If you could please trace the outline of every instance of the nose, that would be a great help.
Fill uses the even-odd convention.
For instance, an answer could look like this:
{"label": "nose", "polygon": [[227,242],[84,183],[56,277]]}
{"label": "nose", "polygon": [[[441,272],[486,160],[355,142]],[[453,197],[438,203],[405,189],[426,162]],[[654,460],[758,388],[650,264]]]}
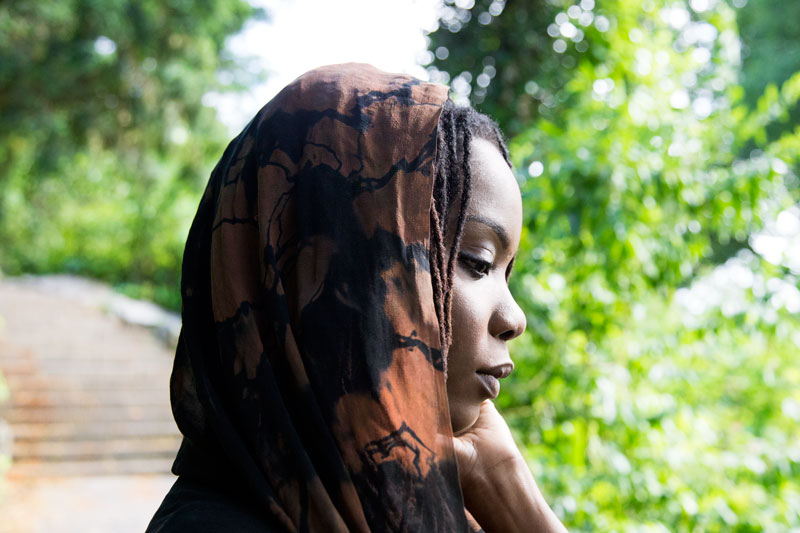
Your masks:
{"label": "nose", "polygon": [[493,336],[503,341],[508,341],[521,335],[524,331],[526,327],[526,318],[524,313],[513,297],[508,287],[506,285],[503,296],[494,309],[491,317],[489,326],[490,332]]}

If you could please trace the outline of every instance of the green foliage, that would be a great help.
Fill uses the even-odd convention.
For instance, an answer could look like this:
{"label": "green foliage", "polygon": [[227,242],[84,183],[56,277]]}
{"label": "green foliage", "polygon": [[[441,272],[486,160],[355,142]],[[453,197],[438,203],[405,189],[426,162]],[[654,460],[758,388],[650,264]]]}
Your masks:
{"label": "green foliage", "polygon": [[[434,68],[448,70],[454,89],[497,118],[511,135],[510,146],[522,188],[526,219],[512,288],[528,316],[528,332],[512,346],[517,367],[499,401],[529,458],[543,489],[572,531],[781,531],[800,527],[800,376],[795,361],[800,339],[799,265],[782,258],[769,262],[752,251],[759,235],[768,233],[776,218],[797,221],[799,132],[791,118],[800,96],[800,74],[780,76],[750,106],[740,83],[742,68],[736,10],[724,2],[631,1],[514,3],[488,1],[450,5],[439,31],[431,35],[431,51],[447,46]],[[532,38],[522,21],[534,19],[540,31]],[[771,8],[759,17],[782,17],[780,8]],[[502,10],[490,20],[481,13]]]}
{"label": "green foliage", "polygon": [[[757,239],[783,218],[797,221],[800,75],[796,2],[752,0],[741,10],[722,0],[604,0],[471,1],[448,2],[439,30],[431,35],[432,77],[451,82],[455,92],[498,120],[507,134],[522,187],[526,220],[512,288],[528,314],[528,332],[512,346],[518,367],[499,400],[545,492],[572,531],[782,531],[800,527],[800,378],[795,359],[800,340],[800,265],[780,256],[758,255]],[[199,193],[226,139],[213,111],[201,104],[204,93],[251,81],[223,52],[223,42],[254,13],[245,1],[49,0],[0,4],[0,266],[6,273],[64,271],[87,274],[117,283],[125,292],[177,307],[181,251]]]}
{"label": "green foliage", "polygon": [[800,68],[800,50],[797,46],[797,42],[800,37],[800,29],[795,21],[800,20],[800,3],[786,1],[777,3],[764,0],[748,0],[746,7],[740,11],[737,18],[743,43],[743,60],[741,81],[748,102],[752,104],[759,98],[767,84],[781,84]]}
{"label": "green foliage", "polygon": [[[503,125],[506,134],[513,135],[530,125],[531,121],[539,115],[538,103],[526,89],[531,89],[530,80],[547,78],[549,87],[559,87],[569,78],[569,69],[561,68],[562,58],[552,53],[552,41],[546,31],[558,9],[544,0],[513,2],[503,8],[504,2],[479,0],[471,10],[448,3],[439,22],[443,29],[433,34],[430,48],[436,58],[432,64],[433,79],[459,86],[458,78],[472,83],[471,101],[482,111],[488,114]],[[488,78],[493,81],[485,86],[478,81],[482,74],[481,82]],[[491,16],[501,10],[503,15]]]}
{"label": "green foliage", "polygon": [[224,56],[223,41],[256,12],[244,1],[206,0],[202,2],[110,0],[9,2],[0,6],[0,212],[0,266],[6,273],[62,271],[81,273],[116,282],[134,283],[145,293],[172,307],[177,307],[180,260],[186,232],[208,172],[223,146],[225,132],[212,110],[202,104],[203,95],[212,90],[235,88],[232,83],[222,84],[219,79],[247,81],[240,67]]}

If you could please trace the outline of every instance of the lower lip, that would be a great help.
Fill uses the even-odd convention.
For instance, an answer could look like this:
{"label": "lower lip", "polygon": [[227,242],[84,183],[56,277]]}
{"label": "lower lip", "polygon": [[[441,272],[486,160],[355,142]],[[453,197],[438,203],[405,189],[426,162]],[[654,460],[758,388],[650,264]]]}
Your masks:
{"label": "lower lip", "polygon": [[500,389],[500,384],[498,379],[491,375],[479,372],[477,372],[477,376],[478,376],[489,395],[490,399],[494,399],[498,396]]}

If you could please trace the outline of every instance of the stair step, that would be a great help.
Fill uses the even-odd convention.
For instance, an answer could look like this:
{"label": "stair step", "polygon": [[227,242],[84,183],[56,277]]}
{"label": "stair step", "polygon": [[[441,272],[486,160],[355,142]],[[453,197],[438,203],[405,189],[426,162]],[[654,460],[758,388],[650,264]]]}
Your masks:
{"label": "stair step", "polygon": [[60,359],[37,360],[35,364],[28,362],[21,362],[14,365],[6,365],[0,362],[0,370],[10,375],[25,375],[35,372],[45,375],[70,376],[106,375],[125,376],[130,374],[145,375],[159,375],[163,376],[165,372],[169,374],[171,363],[167,361],[158,361],[128,358],[121,360],[97,359],[99,360],[85,359],[59,358]]}
{"label": "stair step", "polygon": [[27,376],[36,375],[39,369],[35,363],[31,361],[24,362],[19,362],[12,364],[8,364],[0,363],[0,374],[1,372],[7,381],[11,378],[19,376]]}
{"label": "stair step", "polygon": [[132,390],[145,392],[163,392],[168,386],[169,374],[160,373],[147,375],[95,376],[87,375],[78,378],[74,376],[67,377],[61,376],[47,376],[38,374],[14,376],[4,374],[5,381],[10,389],[16,391],[52,391],[80,389],[86,391],[119,390]]}
{"label": "stair step", "polygon": [[12,425],[12,431],[15,441],[28,440],[101,440],[107,438],[137,438],[153,436],[179,435],[176,425],[174,420],[137,420],[133,421],[119,421],[107,422],[89,421],[76,424],[71,422],[25,422]]}
{"label": "stair step", "polygon": [[12,426],[17,423],[32,422],[48,422],[53,423],[61,421],[70,421],[74,423],[87,422],[110,422],[124,420],[132,421],[141,420],[161,421],[172,420],[172,415],[169,409],[160,409],[145,405],[129,405],[125,406],[107,406],[71,407],[67,406],[47,407],[13,407],[0,410],[0,417],[6,420]]}
{"label": "stair step", "polygon": [[15,442],[12,451],[14,461],[32,459],[40,459],[44,461],[120,459],[142,457],[159,457],[174,458],[180,444],[180,438],[173,436],[157,436],[134,439],[120,439],[63,441],[29,441]]}
{"label": "stair step", "polygon": [[143,393],[138,390],[97,390],[93,391],[81,390],[71,390],[51,391],[41,390],[37,391],[23,390],[17,390],[7,404],[9,408],[54,407],[90,407],[100,405],[110,407],[122,407],[136,405],[149,406],[161,408],[169,404],[168,391],[163,388],[155,393]]}
{"label": "stair step", "polygon": [[156,457],[158,458],[141,458],[121,460],[113,459],[77,461],[64,461],[52,462],[33,460],[20,460],[13,463],[7,474],[9,481],[18,478],[68,477],[79,476],[148,474],[166,474],[170,472],[174,458]]}

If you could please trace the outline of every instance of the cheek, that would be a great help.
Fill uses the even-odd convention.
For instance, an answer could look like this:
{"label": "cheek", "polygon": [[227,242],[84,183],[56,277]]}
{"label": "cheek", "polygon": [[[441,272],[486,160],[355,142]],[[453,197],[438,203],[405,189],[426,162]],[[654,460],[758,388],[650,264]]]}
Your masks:
{"label": "cheek", "polygon": [[482,306],[479,291],[474,290],[476,281],[470,279],[465,283],[459,283],[458,273],[454,282],[451,313],[452,323],[452,341],[448,355],[447,391],[452,423],[454,431],[461,431],[473,425],[479,413],[480,397],[474,377],[482,341],[481,332],[488,331],[488,324],[482,321],[480,310],[486,307],[486,301]]}
{"label": "cheek", "polygon": [[464,280],[457,274],[453,288],[453,296],[451,313],[452,325],[452,336],[451,355],[460,360],[469,359],[475,355],[483,333],[488,331],[488,300],[482,297],[480,283],[473,280]]}

